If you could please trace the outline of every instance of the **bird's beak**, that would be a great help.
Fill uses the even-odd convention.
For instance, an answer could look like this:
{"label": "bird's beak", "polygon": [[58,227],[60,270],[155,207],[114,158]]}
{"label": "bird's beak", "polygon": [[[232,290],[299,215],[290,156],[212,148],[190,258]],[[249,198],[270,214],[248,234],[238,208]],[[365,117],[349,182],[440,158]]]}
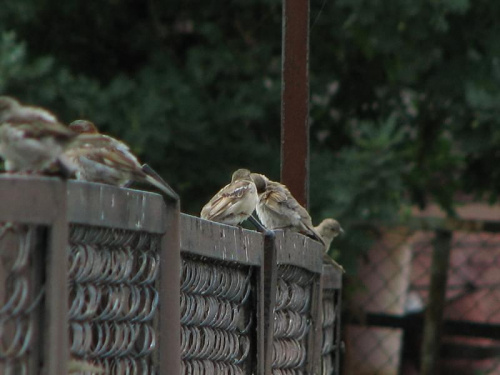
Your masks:
{"label": "bird's beak", "polygon": [[343,236],[345,232],[342,227],[341,229],[340,227],[340,232],[339,232],[341,236]]}

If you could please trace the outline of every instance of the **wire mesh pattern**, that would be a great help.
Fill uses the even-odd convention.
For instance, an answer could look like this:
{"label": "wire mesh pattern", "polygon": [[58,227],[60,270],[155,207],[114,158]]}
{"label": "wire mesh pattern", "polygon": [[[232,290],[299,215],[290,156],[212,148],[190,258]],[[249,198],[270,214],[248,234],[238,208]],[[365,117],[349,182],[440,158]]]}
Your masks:
{"label": "wire mesh pattern", "polygon": [[32,356],[36,343],[37,320],[35,315],[40,304],[43,289],[33,272],[36,259],[35,249],[37,228],[33,226],[5,223],[1,223],[0,229],[0,373],[8,375],[30,373],[30,362],[38,360]]}
{"label": "wire mesh pattern", "polygon": [[159,298],[156,282],[159,274],[159,258],[160,236],[149,233],[92,227],[80,225],[72,225],[70,229],[70,247],[69,263],[70,297],[69,316],[71,353],[74,358],[83,359],[103,367],[107,374],[157,374],[157,359],[155,355],[157,347],[157,329],[155,321]]}
{"label": "wire mesh pattern", "polygon": [[312,284],[316,275],[298,267],[287,265],[278,265],[278,273],[276,295],[276,304],[274,320],[273,362],[272,366],[274,375],[299,375],[305,373],[305,366],[307,358],[307,335],[310,330],[310,326],[311,318],[310,314],[312,293]]}
{"label": "wire mesh pattern", "polygon": [[[459,322],[469,322],[494,325],[500,324],[500,257],[500,234],[480,232],[476,233],[455,231],[452,239],[446,298],[446,303],[444,309],[444,320]],[[429,276],[427,270],[430,265],[432,253],[432,234],[428,232],[420,232],[416,236],[413,246],[411,284],[409,290],[409,296],[420,305],[425,306],[428,300]],[[500,374],[500,360],[496,354],[485,354],[481,359],[467,358],[465,353],[458,358],[450,358],[445,366],[451,371],[456,368],[468,368],[471,373],[478,372],[482,374]],[[486,353],[489,348],[496,348],[500,346],[500,340],[486,338],[472,337],[467,338],[450,336],[445,338],[445,342],[450,344],[469,348],[473,351],[483,348]]]}
{"label": "wire mesh pattern", "polygon": [[[367,261],[359,272],[367,292],[357,297],[355,304],[365,312],[406,318],[412,328],[416,319],[422,319],[428,301],[430,282],[430,272],[435,235],[433,231],[419,231],[412,233],[406,230],[384,235],[380,242],[370,250]],[[500,234],[494,233],[455,231],[452,238],[444,314],[445,321],[466,324],[471,323],[498,326],[500,321]],[[351,350],[355,357],[349,366],[352,373],[393,374],[409,371],[418,371],[419,352],[411,348],[421,346],[419,330],[406,330],[403,341],[403,329],[354,325],[347,328]],[[448,354],[441,364],[444,371],[452,372],[456,370],[487,375],[500,374],[500,361],[497,354],[500,340],[482,337],[474,337],[470,331],[466,337],[448,336],[443,337],[443,350]]]}
{"label": "wire mesh pattern", "polygon": [[338,352],[337,350],[340,344],[337,337],[336,332],[338,328],[338,321],[337,317],[340,312],[338,303],[339,299],[339,291],[331,289],[329,290],[323,290],[322,309],[322,375],[336,375],[335,364],[337,360],[336,356]]}
{"label": "wire mesh pattern", "polygon": [[[348,327],[347,332],[350,359],[346,364],[347,371],[354,374],[387,375],[396,375],[400,373],[402,355],[403,330],[398,328],[373,327],[362,324],[365,312],[390,316],[403,316],[407,311],[407,294],[410,283],[409,279],[411,268],[411,248],[408,244],[411,239],[411,234],[409,230],[403,229],[385,233],[369,251],[358,272],[361,278],[361,287],[350,305],[353,309],[348,316],[357,323]],[[411,308],[415,311],[423,307],[419,304],[413,304]]]}
{"label": "wire mesh pattern", "polygon": [[251,372],[250,354],[253,350],[253,332],[254,320],[251,310],[252,268],[238,265],[211,261],[206,258],[202,260],[185,256],[182,262],[181,291],[181,353],[182,357],[181,374],[187,374],[242,375]]}

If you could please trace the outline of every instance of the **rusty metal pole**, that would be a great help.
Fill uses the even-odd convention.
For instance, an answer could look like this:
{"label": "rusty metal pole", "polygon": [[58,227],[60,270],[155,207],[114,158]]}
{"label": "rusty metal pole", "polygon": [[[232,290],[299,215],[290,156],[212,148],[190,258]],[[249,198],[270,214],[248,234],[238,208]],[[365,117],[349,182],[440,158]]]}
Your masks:
{"label": "rusty metal pole", "polygon": [[282,43],[282,87],[281,110],[281,180],[290,190],[299,203],[307,207],[308,202],[309,174],[309,74],[308,62],[309,54],[309,0],[283,0]]}
{"label": "rusty metal pole", "polygon": [[434,242],[431,270],[431,279],[429,289],[429,300],[425,314],[425,318],[421,358],[421,375],[434,375],[439,374],[439,368],[438,364],[441,340],[443,314],[446,295],[447,277],[452,236],[452,232],[445,230],[436,230],[436,236]]}

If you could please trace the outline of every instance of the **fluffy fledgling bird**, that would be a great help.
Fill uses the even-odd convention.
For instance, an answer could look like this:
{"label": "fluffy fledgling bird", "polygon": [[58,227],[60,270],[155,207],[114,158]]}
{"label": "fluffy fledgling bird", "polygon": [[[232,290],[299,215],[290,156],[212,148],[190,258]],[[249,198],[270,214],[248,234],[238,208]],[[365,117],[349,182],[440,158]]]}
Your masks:
{"label": "fluffy fledgling bird", "polygon": [[4,159],[6,172],[23,172],[38,173],[45,170],[58,161],[61,154],[78,134],[59,122],[55,116],[46,110],[41,108],[23,105],[17,100],[8,96],[0,96],[0,156]]}
{"label": "fluffy fledgling bird", "polygon": [[67,159],[76,169],[75,175],[77,180],[103,183],[116,186],[126,186],[130,181],[142,182],[146,182],[156,187],[168,195],[175,195],[175,192],[163,181],[145,172],[138,160],[132,153],[126,144],[112,137],[99,133],[96,126],[91,122],[86,120],[76,120],[68,126],[79,135],[72,143],[64,153],[63,157]]}
{"label": "fluffy fledgling bird", "polygon": [[203,219],[214,221],[230,225],[238,225],[249,217],[255,209],[258,201],[257,189],[250,176],[250,171],[246,169],[239,169],[233,173],[231,183],[222,188],[202,209],[200,216]]}
{"label": "fluffy fledgling bird", "polygon": [[319,225],[315,227],[316,232],[321,236],[325,244],[325,251],[327,253],[334,238],[340,235],[344,234],[344,231],[338,222],[338,221],[332,218],[327,218],[322,221]]}
{"label": "fluffy fledgling bird", "polygon": [[266,176],[252,172],[251,177],[255,184],[259,195],[259,202],[256,208],[257,214],[260,220],[265,227],[272,230],[277,229],[287,229],[305,234],[314,238],[323,244],[324,242],[320,235],[314,229],[310,215],[305,208],[301,206],[293,196],[285,185],[274,181],[269,180]]}

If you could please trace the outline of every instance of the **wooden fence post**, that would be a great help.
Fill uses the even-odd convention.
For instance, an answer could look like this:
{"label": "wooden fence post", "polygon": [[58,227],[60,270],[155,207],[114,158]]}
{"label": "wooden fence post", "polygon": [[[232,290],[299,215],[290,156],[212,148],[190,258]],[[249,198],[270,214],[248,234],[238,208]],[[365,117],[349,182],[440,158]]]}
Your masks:
{"label": "wooden fence post", "polygon": [[431,270],[431,279],[429,291],[429,298],[425,315],[421,360],[421,375],[434,375],[439,374],[438,364],[441,340],[443,314],[446,296],[447,277],[452,236],[452,232],[447,230],[436,230],[436,236],[434,242]]}

